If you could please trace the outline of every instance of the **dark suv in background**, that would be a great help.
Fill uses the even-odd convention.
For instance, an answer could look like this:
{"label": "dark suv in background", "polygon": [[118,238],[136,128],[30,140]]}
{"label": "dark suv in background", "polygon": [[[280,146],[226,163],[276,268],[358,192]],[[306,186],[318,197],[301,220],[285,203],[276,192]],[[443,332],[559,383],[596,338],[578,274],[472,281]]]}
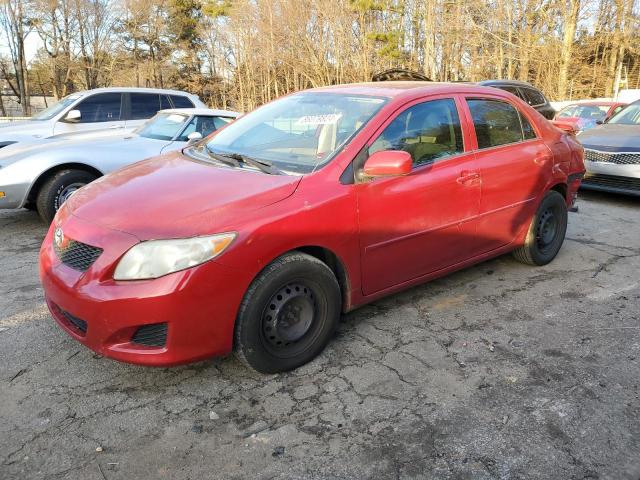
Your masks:
{"label": "dark suv in background", "polygon": [[489,86],[502,89],[519,97],[540,113],[547,119],[552,120],[556,113],[555,109],[551,106],[542,92],[528,83],[514,80],[486,80],[477,83],[483,86]]}

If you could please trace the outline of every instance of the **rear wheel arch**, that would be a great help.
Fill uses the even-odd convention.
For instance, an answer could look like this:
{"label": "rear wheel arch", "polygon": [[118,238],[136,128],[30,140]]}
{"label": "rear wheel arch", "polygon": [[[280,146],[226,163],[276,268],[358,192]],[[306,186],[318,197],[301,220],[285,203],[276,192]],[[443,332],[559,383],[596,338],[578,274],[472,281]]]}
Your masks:
{"label": "rear wheel arch", "polygon": [[566,183],[558,183],[554,185],[548,190],[552,190],[557,192],[561,194],[565,200],[566,201],[568,201],[567,194],[568,196],[568,187]]}

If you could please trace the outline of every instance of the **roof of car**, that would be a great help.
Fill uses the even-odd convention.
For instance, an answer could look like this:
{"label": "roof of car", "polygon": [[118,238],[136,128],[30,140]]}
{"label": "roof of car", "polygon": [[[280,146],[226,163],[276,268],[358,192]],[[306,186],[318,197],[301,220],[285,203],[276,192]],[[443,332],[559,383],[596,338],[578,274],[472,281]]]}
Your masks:
{"label": "roof of car", "polygon": [[207,115],[212,116],[233,117],[237,117],[241,115],[239,112],[224,110],[213,109],[203,108],[174,108],[170,109],[164,109],[159,112],[166,113],[178,113],[192,115]]}
{"label": "roof of car", "polygon": [[608,106],[621,105],[625,105],[627,104],[623,102],[609,101],[605,101],[589,100],[587,101],[577,101],[569,104],[564,107],[565,108],[569,106],[579,105],[594,106]]}
{"label": "roof of car", "polygon": [[491,79],[489,80],[484,80],[476,83],[479,85],[489,86],[494,85],[505,85],[524,86],[533,88],[537,88],[527,82],[518,80],[500,79]]}
{"label": "roof of car", "polygon": [[[384,81],[382,82],[367,82],[335,85],[315,88],[310,90],[317,92],[334,92],[339,91],[350,94],[374,96],[395,97],[412,95],[416,93],[434,93],[438,92],[447,93],[469,92],[486,93],[496,94],[496,90],[492,88],[470,83],[455,83],[441,82],[419,81]],[[414,92],[419,89],[421,92]]]}
{"label": "roof of car", "polygon": [[197,96],[188,92],[176,90],[168,89],[147,88],[141,87],[101,87],[96,89],[86,90],[76,92],[77,94],[98,93],[123,92],[157,93],[171,94],[194,97],[198,97]]}

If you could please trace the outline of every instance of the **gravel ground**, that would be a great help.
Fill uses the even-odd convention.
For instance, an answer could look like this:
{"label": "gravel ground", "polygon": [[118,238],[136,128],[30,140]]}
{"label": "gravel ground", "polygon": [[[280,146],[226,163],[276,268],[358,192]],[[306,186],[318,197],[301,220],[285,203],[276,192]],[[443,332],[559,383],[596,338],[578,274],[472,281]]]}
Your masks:
{"label": "gravel ground", "polygon": [[150,478],[182,479],[409,478],[469,479],[640,479],[640,200],[586,192],[580,199],[580,213],[570,215],[568,238],[556,261],[543,268],[526,267],[505,256],[379,301],[345,316],[336,338],[318,359],[293,373],[265,377],[249,371],[232,357],[171,369],[154,369],[125,365],[95,356],[56,327],[45,308],[37,274],[37,252],[46,229],[32,211],[0,212],[0,479],[117,479]]}

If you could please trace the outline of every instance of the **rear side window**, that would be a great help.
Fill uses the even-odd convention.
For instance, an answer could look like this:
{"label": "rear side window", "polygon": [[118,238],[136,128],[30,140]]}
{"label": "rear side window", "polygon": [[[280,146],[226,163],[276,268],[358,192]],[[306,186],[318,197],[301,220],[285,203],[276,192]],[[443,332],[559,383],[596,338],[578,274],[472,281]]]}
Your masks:
{"label": "rear side window", "polygon": [[178,95],[170,95],[171,99],[175,108],[193,108],[194,104],[186,97]]}
{"label": "rear side window", "polygon": [[153,117],[160,109],[160,94],[131,93],[130,96],[131,108],[130,119],[134,120],[139,119],[147,119]]}
{"label": "rear side window", "polygon": [[530,88],[525,88],[521,88],[521,89],[528,104],[532,106],[538,106],[546,104],[547,102],[545,98],[542,93],[534,89]]}
{"label": "rear side window", "polygon": [[411,154],[415,166],[435,161],[464,151],[460,121],[454,99],[443,99],[425,102],[415,105],[400,113],[385,129],[369,148],[369,154],[384,150],[403,150]]}
{"label": "rear side window", "polygon": [[121,117],[121,93],[103,93],[93,95],[82,101],[74,108],[81,112],[81,117],[78,123],[88,123],[118,121]]}
{"label": "rear side window", "polygon": [[516,87],[512,86],[505,85],[501,85],[496,87],[500,89],[508,92],[520,98],[522,98],[522,96]]}
{"label": "rear side window", "polygon": [[173,108],[167,95],[161,95],[160,98],[160,108],[161,110]]}
{"label": "rear side window", "polygon": [[470,99],[467,100],[474,124],[478,145],[480,149],[493,147],[522,141],[524,137],[519,112],[510,104],[502,101],[482,99]]}

